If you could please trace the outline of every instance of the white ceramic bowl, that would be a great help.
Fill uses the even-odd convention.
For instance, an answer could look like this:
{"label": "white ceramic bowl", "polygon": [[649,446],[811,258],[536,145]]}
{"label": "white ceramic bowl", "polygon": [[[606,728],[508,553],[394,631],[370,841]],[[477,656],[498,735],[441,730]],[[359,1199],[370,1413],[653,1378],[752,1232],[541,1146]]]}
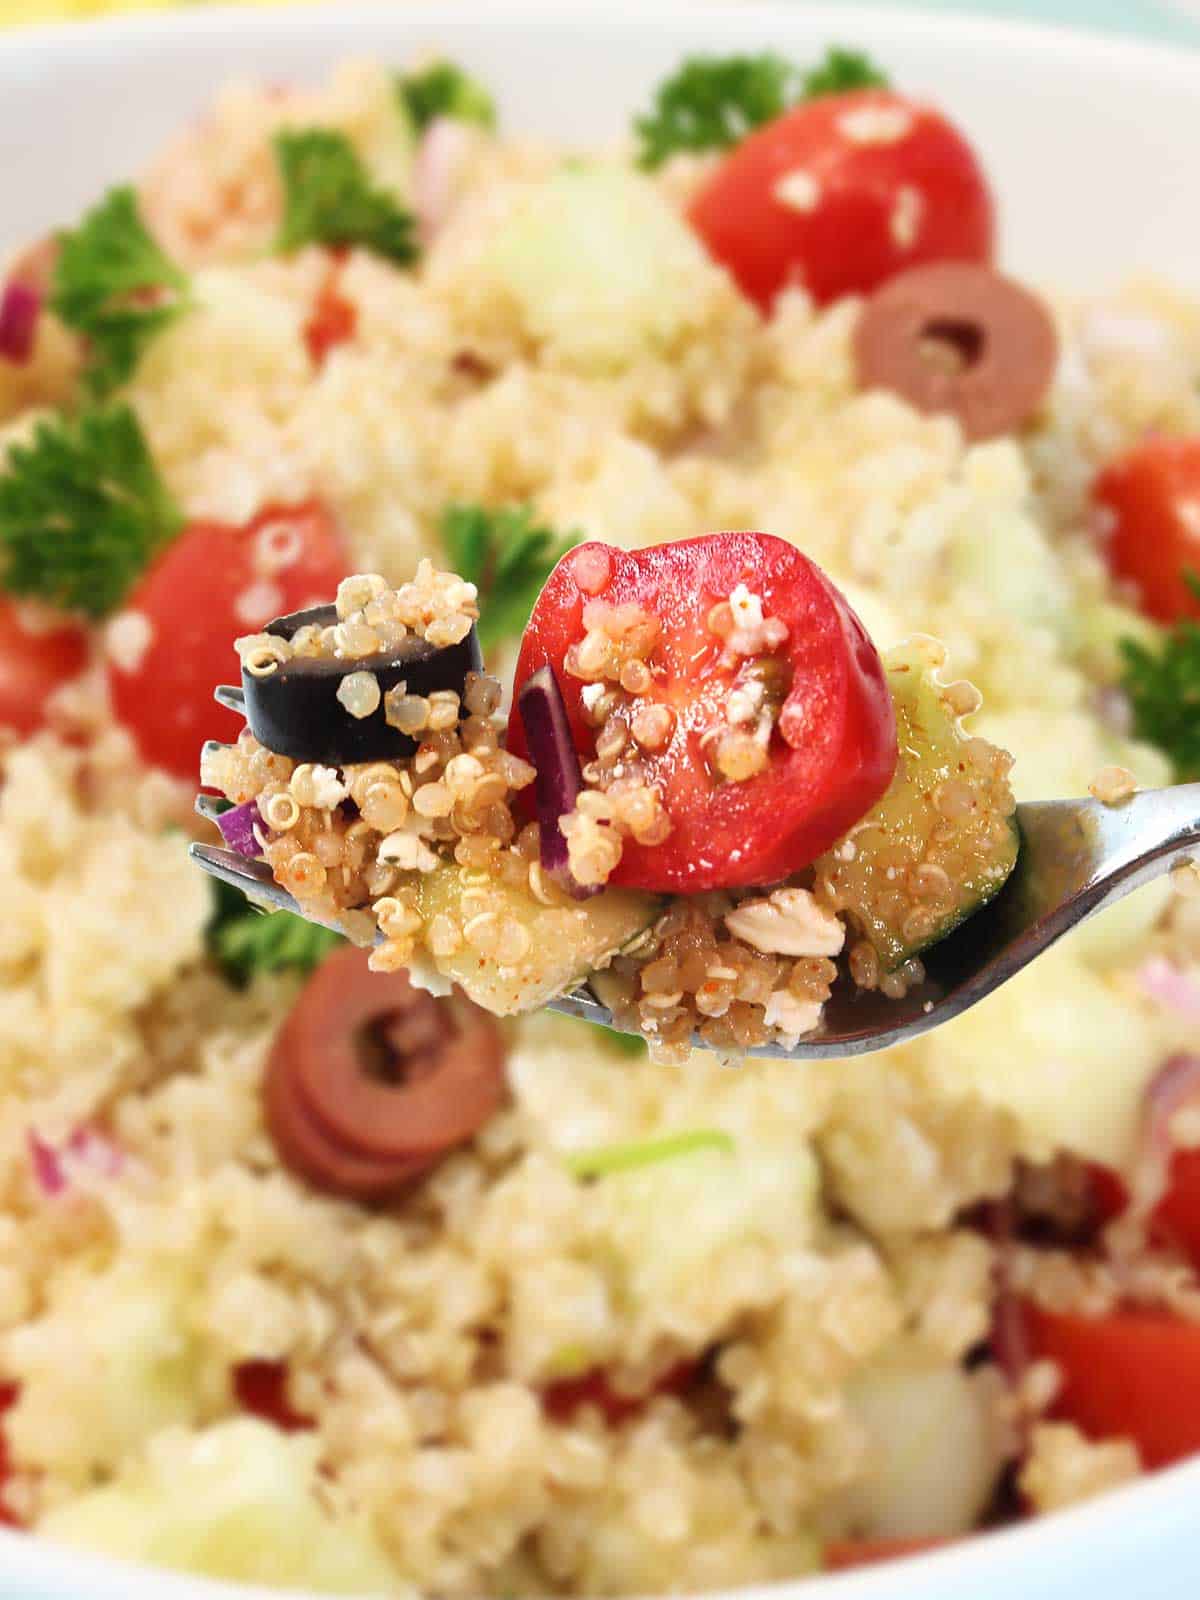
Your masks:
{"label": "white ceramic bowl", "polygon": [[[251,72],[277,79],[318,77],[337,56],[368,52],[395,59],[441,46],[493,85],[508,125],[582,142],[622,131],[655,82],[688,52],[773,47],[804,60],[834,40],[868,47],[907,90],[932,97],[971,133],[1000,198],[1005,261],[1024,275],[1090,287],[1141,268],[1162,271],[1200,291],[1200,214],[1194,176],[1200,113],[1200,58],[1131,43],[998,22],[816,5],[689,5],[669,10],[610,0],[601,14],[560,4],[553,10],[516,9],[500,0],[479,0],[450,9],[343,3],[328,9],[239,13],[210,9],[65,28],[36,29],[0,39],[0,251],[71,217],[109,183],[130,173],[231,74]],[[770,1591],[777,1600],[1068,1600],[1193,1600],[1200,1591],[1199,1460],[1073,1511],[978,1539],[930,1557]],[[223,1600],[280,1592],[231,1588],[89,1559],[26,1537],[0,1533],[1,1600]]]}

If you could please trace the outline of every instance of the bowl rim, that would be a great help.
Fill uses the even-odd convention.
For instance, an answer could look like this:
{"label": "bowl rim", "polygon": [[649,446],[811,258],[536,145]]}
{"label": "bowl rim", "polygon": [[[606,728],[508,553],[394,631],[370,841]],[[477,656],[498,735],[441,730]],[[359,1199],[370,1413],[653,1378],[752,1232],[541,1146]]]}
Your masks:
{"label": "bowl rim", "polygon": [[[573,0],[566,11],[559,0],[460,0],[453,8],[423,0],[387,14],[379,0],[328,0],[323,5],[287,4],[256,11],[227,2],[174,12],[165,10],[19,25],[0,36],[0,74],[31,55],[118,56],[148,44],[219,40],[235,25],[248,47],[279,32],[357,36],[385,18],[388,29],[435,29],[450,39],[498,23],[570,32],[580,23],[615,34],[676,36],[701,13],[707,34],[727,33],[732,42],[752,28],[802,26],[806,32],[872,32],[910,46],[956,36],[984,50],[1015,56],[1027,51],[1059,56],[1069,67],[1160,75],[1200,92],[1200,49],[1178,40],[1151,40],[1100,31],[1091,25],[915,8],[901,11],[850,0],[712,0],[700,9],[695,0]],[[1007,1566],[1020,1578],[1052,1567],[1056,1553],[1085,1544],[1104,1546],[1118,1504],[1121,1524],[1138,1516],[1143,1549],[1190,1515],[1200,1484],[1199,1455],[1085,1502],[1024,1522],[971,1535],[918,1557],[860,1570],[784,1579],[714,1592],[715,1600],[890,1600],[907,1580],[910,1600],[919,1600],[935,1581],[930,1600],[971,1592],[971,1584]],[[0,1598],[11,1579],[45,1585],[44,1600],[64,1600],[81,1593],[95,1600],[313,1600],[313,1593],[208,1579],[80,1551],[0,1526]],[[353,53],[358,40],[347,37],[346,53]],[[12,1600],[33,1600],[15,1590]]]}

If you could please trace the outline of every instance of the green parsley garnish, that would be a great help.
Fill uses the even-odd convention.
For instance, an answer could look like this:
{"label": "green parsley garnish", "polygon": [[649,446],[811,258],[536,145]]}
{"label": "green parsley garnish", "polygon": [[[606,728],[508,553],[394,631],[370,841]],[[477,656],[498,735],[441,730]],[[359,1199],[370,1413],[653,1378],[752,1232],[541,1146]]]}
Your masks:
{"label": "green parsley garnish", "polygon": [[353,146],[343,134],[324,128],[279,132],[274,143],[285,192],[284,219],[275,244],[280,253],[290,253],[311,242],[334,247],[359,246],[401,266],[414,262],[418,253],[413,216],[388,193],[374,185]]}
{"label": "green parsley garnish", "polygon": [[658,1164],[681,1157],[708,1151],[729,1155],[736,1152],[735,1140],[722,1130],[699,1129],[648,1140],[606,1146],[571,1153],[564,1158],[567,1169],[576,1179],[594,1179]]}
{"label": "green parsley garnish", "polygon": [[[1200,622],[1186,618],[1175,623],[1168,632],[1160,651],[1151,650],[1135,640],[1125,639],[1120,643],[1125,662],[1123,685],[1131,703],[1135,736],[1159,747],[1172,761],[1178,781],[1200,781]],[[1200,599],[1200,577],[1190,573],[1184,576],[1193,593]]]}
{"label": "green parsley garnish", "polygon": [[777,54],[691,58],[658,89],[652,111],[634,121],[639,143],[639,165],[653,170],[676,152],[731,148],[753,130],[801,101],[864,87],[886,87],[887,81],[865,55],[833,46],[819,65],[805,72]]}
{"label": "green parsley garnish", "polygon": [[87,341],[84,380],[94,397],[103,398],[130,379],[147,344],[187,308],[188,279],[151,237],[140,217],[135,191],[130,186],[113,189],[83,220],[75,230],[61,233],[50,299],[51,307],[64,322]]}
{"label": "green parsley garnish", "polygon": [[292,970],[306,974],[316,968],[329,952],[344,942],[341,936],[285,911],[263,914],[254,909],[239,891],[222,883],[214,882],[215,904],[206,935],[209,952],[230,981],[240,987],[250,982],[258,974]]}
{"label": "green parsley garnish", "polygon": [[447,117],[478,124],[489,129],[495,126],[495,106],[492,97],[484,87],[455,64],[447,61],[438,61],[419,71],[402,75],[397,80],[397,92],[417,132],[422,132],[436,117]]}
{"label": "green parsley garnish", "polygon": [[29,443],[12,447],[0,479],[0,584],[11,593],[35,597],[97,619],[115,610],[154,554],[178,532],[184,521],[159,475],[134,412],[126,404],[84,412],[74,420],[63,417],[40,421]]}
{"label": "green parsley garnish", "polygon": [[477,627],[481,645],[485,648],[522,633],[546,579],[562,556],[579,540],[579,535],[562,536],[535,522],[531,507],[519,506],[493,510],[477,505],[451,505],[444,511],[440,529],[451,568],[478,587],[481,617]]}

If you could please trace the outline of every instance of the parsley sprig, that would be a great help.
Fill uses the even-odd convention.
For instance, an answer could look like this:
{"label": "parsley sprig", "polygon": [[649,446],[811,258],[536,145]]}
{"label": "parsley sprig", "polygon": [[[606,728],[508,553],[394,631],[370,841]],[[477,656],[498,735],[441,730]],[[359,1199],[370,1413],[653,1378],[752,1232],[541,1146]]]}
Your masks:
{"label": "parsley sprig", "polygon": [[[1177,780],[1200,781],[1200,621],[1186,619],[1176,622],[1169,631],[1159,652],[1128,638],[1121,645],[1125,663],[1123,683],[1132,708],[1134,731],[1139,738],[1157,746],[1172,760]],[[1200,576],[1186,573],[1185,579],[1194,594],[1200,599]]]}
{"label": "parsley sprig", "polygon": [[658,88],[652,110],[635,121],[641,167],[653,170],[675,153],[730,148],[753,130],[801,101],[868,87],[887,87],[887,79],[864,54],[836,47],[830,48],[822,62],[807,71],[774,53],[720,57],[699,56],[690,59]]}
{"label": "parsley sprig", "polygon": [[478,627],[481,645],[486,649],[503,640],[521,635],[548,575],[564,554],[582,537],[578,534],[563,536],[537,523],[532,509],[526,506],[491,509],[476,505],[450,505],[443,514],[441,530],[447,556],[454,570],[479,588],[481,618]]}
{"label": "parsley sprig", "polygon": [[76,419],[57,417],[39,422],[29,443],[12,447],[0,480],[0,583],[6,589],[99,619],[116,608],[156,551],[177,534],[184,520],[160,477],[135,414],[126,404],[82,412]]}
{"label": "parsley sprig", "polygon": [[492,97],[482,85],[451,61],[437,61],[418,71],[402,75],[396,79],[397,92],[417,132],[422,132],[436,117],[447,117],[491,128],[495,126],[495,106]]}
{"label": "parsley sprig", "polygon": [[207,929],[208,950],[230,982],[241,988],[257,975],[288,970],[307,973],[315,969],[329,952],[345,941],[339,935],[285,911],[263,914],[254,909],[239,891],[222,883],[214,882],[214,910]]}
{"label": "parsley sprig", "polygon": [[87,351],[84,380],[94,398],[104,399],[131,377],[147,345],[187,309],[189,280],[153,239],[141,219],[135,192],[130,186],[112,189],[75,229],[60,234],[50,304],[61,320],[85,339]]}
{"label": "parsley sprig", "polygon": [[275,138],[275,150],[285,194],[284,218],[275,245],[281,253],[290,253],[311,242],[336,247],[359,246],[401,266],[412,263],[418,254],[413,215],[384,190],[375,186],[354,147],[343,134],[329,129],[282,130]]}

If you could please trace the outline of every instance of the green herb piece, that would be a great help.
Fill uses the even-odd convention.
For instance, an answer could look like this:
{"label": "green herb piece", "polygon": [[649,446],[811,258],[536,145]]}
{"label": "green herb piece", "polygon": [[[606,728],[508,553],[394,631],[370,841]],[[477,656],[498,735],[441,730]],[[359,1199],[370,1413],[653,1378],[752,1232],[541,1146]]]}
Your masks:
{"label": "green herb piece", "polygon": [[131,377],[147,345],[188,307],[188,278],[163,252],[142,223],[135,192],[130,186],[113,189],[83,220],[76,230],[61,233],[50,299],[51,307],[64,322],[88,342],[84,381],[95,398],[104,398]]}
{"label": "green herb piece", "polygon": [[422,132],[436,117],[448,117],[493,129],[496,119],[494,100],[482,84],[450,61],[438,61],[419,71],[402,75],[397,80],[397,92],[417,132]]}
{"label": "green herb piece", "polygon": [[[1137,737],[1160,748],[1172,761],[1178,781],[1200,781],[1200,622],[1186,618],[1175,623],[1167,633],[1160,651],[1153,651],[1134,639],[1125,639],[1120,644],[1125,663],[1123,685],[1132,706],[1134,731]],[[1189,572],[1185,579],[1194,594],[1200,599],[1200,577]]]}
{"label": "green herb piece", "polygon": [[647,1041],[641,1036],[614,1030],[598,1024],[588,1023],[589,1027],[598,1028],[603,1035],[603,1044],[616,1054],[630,1058],[641,1058],[647,1054]]}
{"label": "green herb piece", "polygon": [[275,244],[279,253],[290,253],[311,242],[336,247],[359,246],[401,266],[412,263],[418,255],[414,217],[389,194],[373,184],[355,149],[343,134],[329,129],[312,128],[298,131],[282,131],[275,138],[275,151],[285,191],[284,219]]}
{"label": "green herb piece", "polygon": [[263,914],[252,907],[239,890],[214,881],[214,911],[206,932],[207,947],[229,981],[242,988],[259,974],[293,970],[306,974],[316,968],[328,954],[344,942],[341,936],[286,911]]}
{"label": "green herb piece", "polygon": [[565,1157],[565,1164],[572,1175],[578,1179],[593,1179],[651,1166],[685,1156],[708,1151],[731,1155],[735,1153],[736,1143],[729,1134],[719,1130],[700,1129],[649,1140],[607,1146],[576,1152]]}
{"label": "green herb piece", "polygon": [[522,633],[545,581],[559,560],[582,536],[575,534],[563,536],[535,522],[533,510],[525,505],[494,510],[477,505],[450,505],[442,514],[441,531],[449,562],[455,571],[478,587],[480,604],[479,639],[484,649]]}
{"label": "green herb piece", "polygon": [[721,57],[699,56],[688,60],[658,88],[652,110],[634,122],[639,142],[639,165],[653,170],[676,152],[726,149],[736,144],[757,127],[777,117],[800,101],[867,87],[886,87],[887,80],[864,54],[834,46],[819,65],[806,72],[775,53]]}
{"label": "green herb piece", "polygon": [[801,98],[807,100],[869,88],[889,88],[889,81],[865,53],[832,46],[821,63],[803,76]]}
{"label": "green herb piece", "polygon": [[34,596],[59,607],[101,618],[116,608],[157,551],[179,532],[184,520],[159,476],[134,411],[122,405],[83,413],[77,419],[57,418],[40,421],[29,444],[12,446],[0,482],[0,586],[15,594]]}

